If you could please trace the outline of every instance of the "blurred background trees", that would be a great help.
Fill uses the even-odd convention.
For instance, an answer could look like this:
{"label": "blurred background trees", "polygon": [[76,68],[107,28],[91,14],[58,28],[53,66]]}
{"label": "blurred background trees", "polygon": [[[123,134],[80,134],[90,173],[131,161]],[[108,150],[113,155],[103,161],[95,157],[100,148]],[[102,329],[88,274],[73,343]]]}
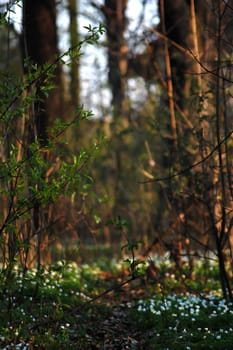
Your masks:
{"label": "blurred background trees", "polygon": [[[233,194],[232,179],[232,126],[232,43],[233,1],[194,0],[184,1],[160,0],[156,1],[144,0],[67,1],[59,2],[49,1],[23,1],[23,27],[16,27],[19,18],[10,13],[7,26],[2,26],[0,35],[6,38],[1,48],[5,61],[1,62],[1,74],[13,73],[16,67],[11,62],[16,59],[17,37],[21,37],[21,49],[24,48],[24,57],[39,65],[52,62],[60,49],[77,46],[84,35],[83,26],[104,24],[106,31],[96,47],[83,49],[83,55],[71,55],[68,68],[57,64],[53,74],[53,83],[57,86],[47,94],[46,99],[38,100],[40,117],[36,123],[36,134],[43,140],[48,137],[47,131],[51,121],[59,118],[64,121],[70,121],[72,112],[82,104],[94,111],[94,117],[81,123],[77,131],[67,131],[65,149],[77,152],[84,147],[88,147],[95,138],[105,134],[105,139],[95,160],[91,161],[88,169],[94,183],[81,189],[75,197],[63,195],[61,201],[51,209],[56,218],[49,230],[53,232],[46,244],[53,242],[64,258],[79,259],[81,253],[71,249],[70,242],[94,244],[99,243],[120,250],[119,241],[126,239],[114,226],[109,224],[113,219],[122,218],[128,223],[130,237],[144,241],[143,252],[149,254],[168,251],[177,268],[181,267],[183,255],[188,254],[191,270],[193,257],[216,255],[219,262],[224,293],[231,293],[225,267],[232,259],[233,224],[232,205]],[[22,74],[22,66],[17,64],[18,74]],[[50,156],[56,164],[56,152]],[[1,149],[1,160],[7,150]],[[8,204],[3,201],[2,212]],[[7,3],[2,5],[2,11],[5,11]]]}

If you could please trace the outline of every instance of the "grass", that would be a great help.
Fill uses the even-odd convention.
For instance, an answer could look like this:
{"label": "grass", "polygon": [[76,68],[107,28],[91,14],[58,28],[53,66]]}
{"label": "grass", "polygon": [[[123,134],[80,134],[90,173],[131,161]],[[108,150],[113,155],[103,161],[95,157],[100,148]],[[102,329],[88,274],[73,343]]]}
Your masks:
{"label": "grass", "polygon": [[[219,284],[216,278],[218,270],[215,264],[211,264],[207,270],[205,264],[196,264],[192,276],[187,277],[187,266],[184,266],[183,271],[176,272],[168,260],[160,262],[158,266],[159,276],[155,282],[144,279],[138,279],[120,288],[114,288],[128,278],[127,274],[126,265],[113,261],[101,259],[90,265],[84,264],[80,266],[74,263],[59,262],[38,272],[32,269],[24,273],[17,267],[8,276],[6,271],[2,271],[0,277],[1,290],[0,295],[0,348],[5,350],[14,349],[82,349],[127,349],[156,349],[171,350],[180,349],[208,349],[231,350],[233,342],[233,304],[224,302],[219,291]],[[113,286],[113,292],[104,294],[94,302],[91,300]],[[117,345],[106,346],[117,340]]]}

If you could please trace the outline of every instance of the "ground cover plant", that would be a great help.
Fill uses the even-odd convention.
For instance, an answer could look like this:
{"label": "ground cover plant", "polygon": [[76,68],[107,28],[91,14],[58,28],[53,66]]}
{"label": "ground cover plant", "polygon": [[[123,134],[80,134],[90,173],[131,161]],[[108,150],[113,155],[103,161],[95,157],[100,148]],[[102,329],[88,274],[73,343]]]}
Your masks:
{"label": "ground cover plant", "polygon": [[[32,269],[24,272],[18,268],[14,269],[11,281],[4,285],[4,272],[1,273],[0,318],[0,343],[2,349],[152,349],[219,349],[231,350],[233,340],[233,304],[224,300],[221,296],[220,287],[216,282],[214,273],[205,275],[205,269],[203,264],[196,264],[193,278],[202,275],[197,284],[192,284],[190,278],[180,278],[179,274],[174,273],[174,267],[167,260],[162,259],[158,266],[158,273],[162,272],[159,280],[148,280],[145,272],[150,263],[144,263],[144,273],[128,283],[123,283],[130,278],[130,271],[125,261],[108,263],[104,266],[101,258],[96,263],[78,266],[75,262],[67,263],[62,261],[41,270]],[[209,279],[209,285],[205,286],[205,277]],[[212,271],[218,266],[212,262]],[[189,292],[184,291],[189,284]]]}

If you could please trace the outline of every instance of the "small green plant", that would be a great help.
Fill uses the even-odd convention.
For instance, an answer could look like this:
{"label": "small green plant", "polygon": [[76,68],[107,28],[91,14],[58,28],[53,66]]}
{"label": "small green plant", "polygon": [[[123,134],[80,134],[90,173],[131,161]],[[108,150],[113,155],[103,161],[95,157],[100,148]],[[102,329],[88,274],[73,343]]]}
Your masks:
{"label": "small green plant", "polygon": [[139,245],[143,243],[142,241],[137,241],[133,239],[129,238],[127,238],[127,243],[121,247],[124,249],[129,253],[129,258],[128,258],[124,260],[127,264],[129,269],[130,275],[133,279],[144,275],[145,271],[144,266],[145,268],[145,261],[141,259],[136,257],[136,250],[138,250],[139,246]]}
{"label": "small green plant", "polygon": [[133,279],[137,278],[141,276],[145,273],[145,269],[142,268],[145,267],[145,261],[141,259],[136,257],[136,252],[139,248],[139,246],[144,243],[143,242],[142,240],[136,240],[130,237],[130,232],[129,234],[131,227],[130,222],[118,216],[116,219],[112,219],[108,221],[108,225],[113,225],[115,229],[121,232],[124,237],[126,237],[126,239],[127,243],[122,246],[120,250],[125,250],[129,256],[123,261],[126,263],[129,270],[129,273],[132,279]]}

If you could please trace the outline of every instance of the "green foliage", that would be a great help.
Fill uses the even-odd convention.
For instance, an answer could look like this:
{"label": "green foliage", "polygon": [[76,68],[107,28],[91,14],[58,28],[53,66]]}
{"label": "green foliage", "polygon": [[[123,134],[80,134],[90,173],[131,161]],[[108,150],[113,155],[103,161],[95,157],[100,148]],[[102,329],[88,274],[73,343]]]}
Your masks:
{"label": "green foliage", "polygon": [[113,219],[109,219],[107,222],[108,225],[113,225],[116,230],[121,231],[125,234],[129,231],[131,226],[129,221],[119,216],[118,217]]}
{"label": "green foliage", "polygon": [[[1,289],[0,298],[1,311],[0,322],[0,328],[1,336],[0,343],[1,347],[12,344],[12,346],[25,341],[25,343],[30,342],[35,346],[45,347],[47,349],[64,349],[68,346],[77,346],[77,341],[81,343],[81,336],[79,335],[77,340],[72,340],[75,331],[74,324],[77,324],[76,320],[76,315],[71,315],[72,308],[83,304],[90,299],[85,293],[90,289],[96,288],[94,279],[95,271],[89,267],[84,267],[81,269],[74,265],[63,262],[60,262],[46,269],[42,269],[38,271],[34,269],[28,270],[25,274],[21,269],[13,268],[14,276],[8,284],[6,289]],[[1,287],[3,285],[4,273],[2,272],[0,276]],[[77,333],[81,333],[81,325],[77,325]],[[88,276],[92,275],[92,279]],[[85,318],[85,314],[81,316]]]}
{"label": "green foliage", "polygon": [[133,279],[139,277],[143,275],[144,271],[143,266],[144,268],[145,262],[142,260],[137,258],[136,253],[136,252],[139,248],[139,246],[143,244],[143,240],[137,240],[137,242],[134,238],[130,237],[130,232],[131,226],[130,222],[118,216],[116,219],[111,219],[107,221],[108,225],[113,226],[114,226],[116,230],[120,231],[123,237],[127,239],[127,243],[122,246],[121,249],[122,250],[126,251],[127,259],[125,259],[125,263],[126,263],[129,270],[129,274]]}
{"label": "green foliage", "polygon": [[139,245],[143,243],[142,241],[135,241],[134,239],[128,238],[127,237],[127,242],[126,244],[122,246],[122,249],[128,250],[127,251],[129,255],[129,258],[125,259],[125,261],[127,264],[129,269],[130,275],[133,279],[138,277],[143,276],[144,272],[145,272],[144,268],[145,264],[145,261],[140,259],[136,257],[136,250],[138,250],[139,246]]}
{"label": "green foliage", "polygon": [[[19,268],[15,267],[11,270],[12,274],[6,287],[5,283],[6,271],[2,271],[0,275],[0,305],[1,309],[0,320],[0,346],[12,349],[18,344],[50,349],[86,349],[90,348],[90,341],[96,340],[96,346],[102,346],[105,335],[122,332],[121,328],[118,329],[113,314],[113,307],[118,299],[121,308],[118,312],[120,324],[128,331],[128,337],[135,337],[139,342],[143,341],[143,348],[154,349],[204,349],[222,349],[231,350],[232,340],[233,304],[225,301],[217,295],[219,291],[208,291],[204,294],[197,290],[192,293],[180,294],[175,291],[182,285],[182,281],[177,280],[176,290],[160,290],[155,297],[156,285],[151,291],[145,286],[143,294],[132,286],[129,286],[117,293],[115,281],[124,269],[124,263],[116,261],[99,261],[89,265],[85,264],[81,265],[61,261],[46,268],[36,269],[31,269],[26,272]],[[90,304],[91,300],[104,292],[106,288],[114,293],[114,298],[110,297],[102,303]],[[97,337],[96,329],[101,328],[101,338]],[[114,319],[114,323],[108,324],[107,318]],[[163,278],[161,273],[160,284],[165,285]],[[123,313],[124,306],[126,300],[127,307]],[[195,265],[200,271],[203,267]],[[126,319],[123,320],[124,312]]]}
{"label": "green foliage", "polygon": [[166,297],[159,297],[152,300],[140,301],[134,305],[131,315],[135,322],[135,325],[142,329],[142,330],[151,334],[150,340],[148,340],[147,345],[150,349],[199,349],[226,349],[230,350],[232,339],[232,329],[231,325],[233,320],[233,307],[232,303],[227,304],[222,298],[211,296],[179,295],[173,294]]}
{"label": "green foliage", "polygon": [[1,12],[0,15],[0,25],[6,25],[8,22],[8,16],[15,13],[14,6],[16,5],[20,7],[21,5],[21,0],[16,0],[8,2],[7,1],[4,5],[6,6],[6,8],[5,12]]}
{"label": "green foliage", "polygon": [[[93,178],[88,174],[88,169],[93,159],[98,153],[103,140],[102,136],[94,138],[85,148],[80,147],[75,153],[67,146],[66,139],[67,130],[77,128],[81,120],[86,120],[93,114],[80,107],[67,121],[60,115],[46,131],[48,139],[44,140],[39,138],[36,131],[36,124],[34,112],[34,106],[48,97],[51,90],[55,88],[53,81],[56,67],[66,55],[72,54],[79,54],[83,44],[95,44],[98,38],[103,32],[102,26],[93,28],[89,25],[87,36],[80,44],[74,53],[72,49],[55,58],[54,62],[42,65],[32,64],[28,58],[25,62],[26,74],[22,77],[14,77],[9,74],[1,79],[0,88],[2,95],[0,107],[0,137],[1,141],[0,178],[0,198],[4,204],[1,209],[0,218],[0,233],[2,238],[0,246],[2,253],[1,263],[5,266],[13,266],[13,262],[20,261],[25,268],[29,263],[30,249],[40,264],[41,244],[46,234],[46,228],[52,225],[53,218],[47,219],[50,206],[55,204],[63,196],[70,200],[86,191],[93,182]],[[38,242],[34,243],[37,235]]]}

